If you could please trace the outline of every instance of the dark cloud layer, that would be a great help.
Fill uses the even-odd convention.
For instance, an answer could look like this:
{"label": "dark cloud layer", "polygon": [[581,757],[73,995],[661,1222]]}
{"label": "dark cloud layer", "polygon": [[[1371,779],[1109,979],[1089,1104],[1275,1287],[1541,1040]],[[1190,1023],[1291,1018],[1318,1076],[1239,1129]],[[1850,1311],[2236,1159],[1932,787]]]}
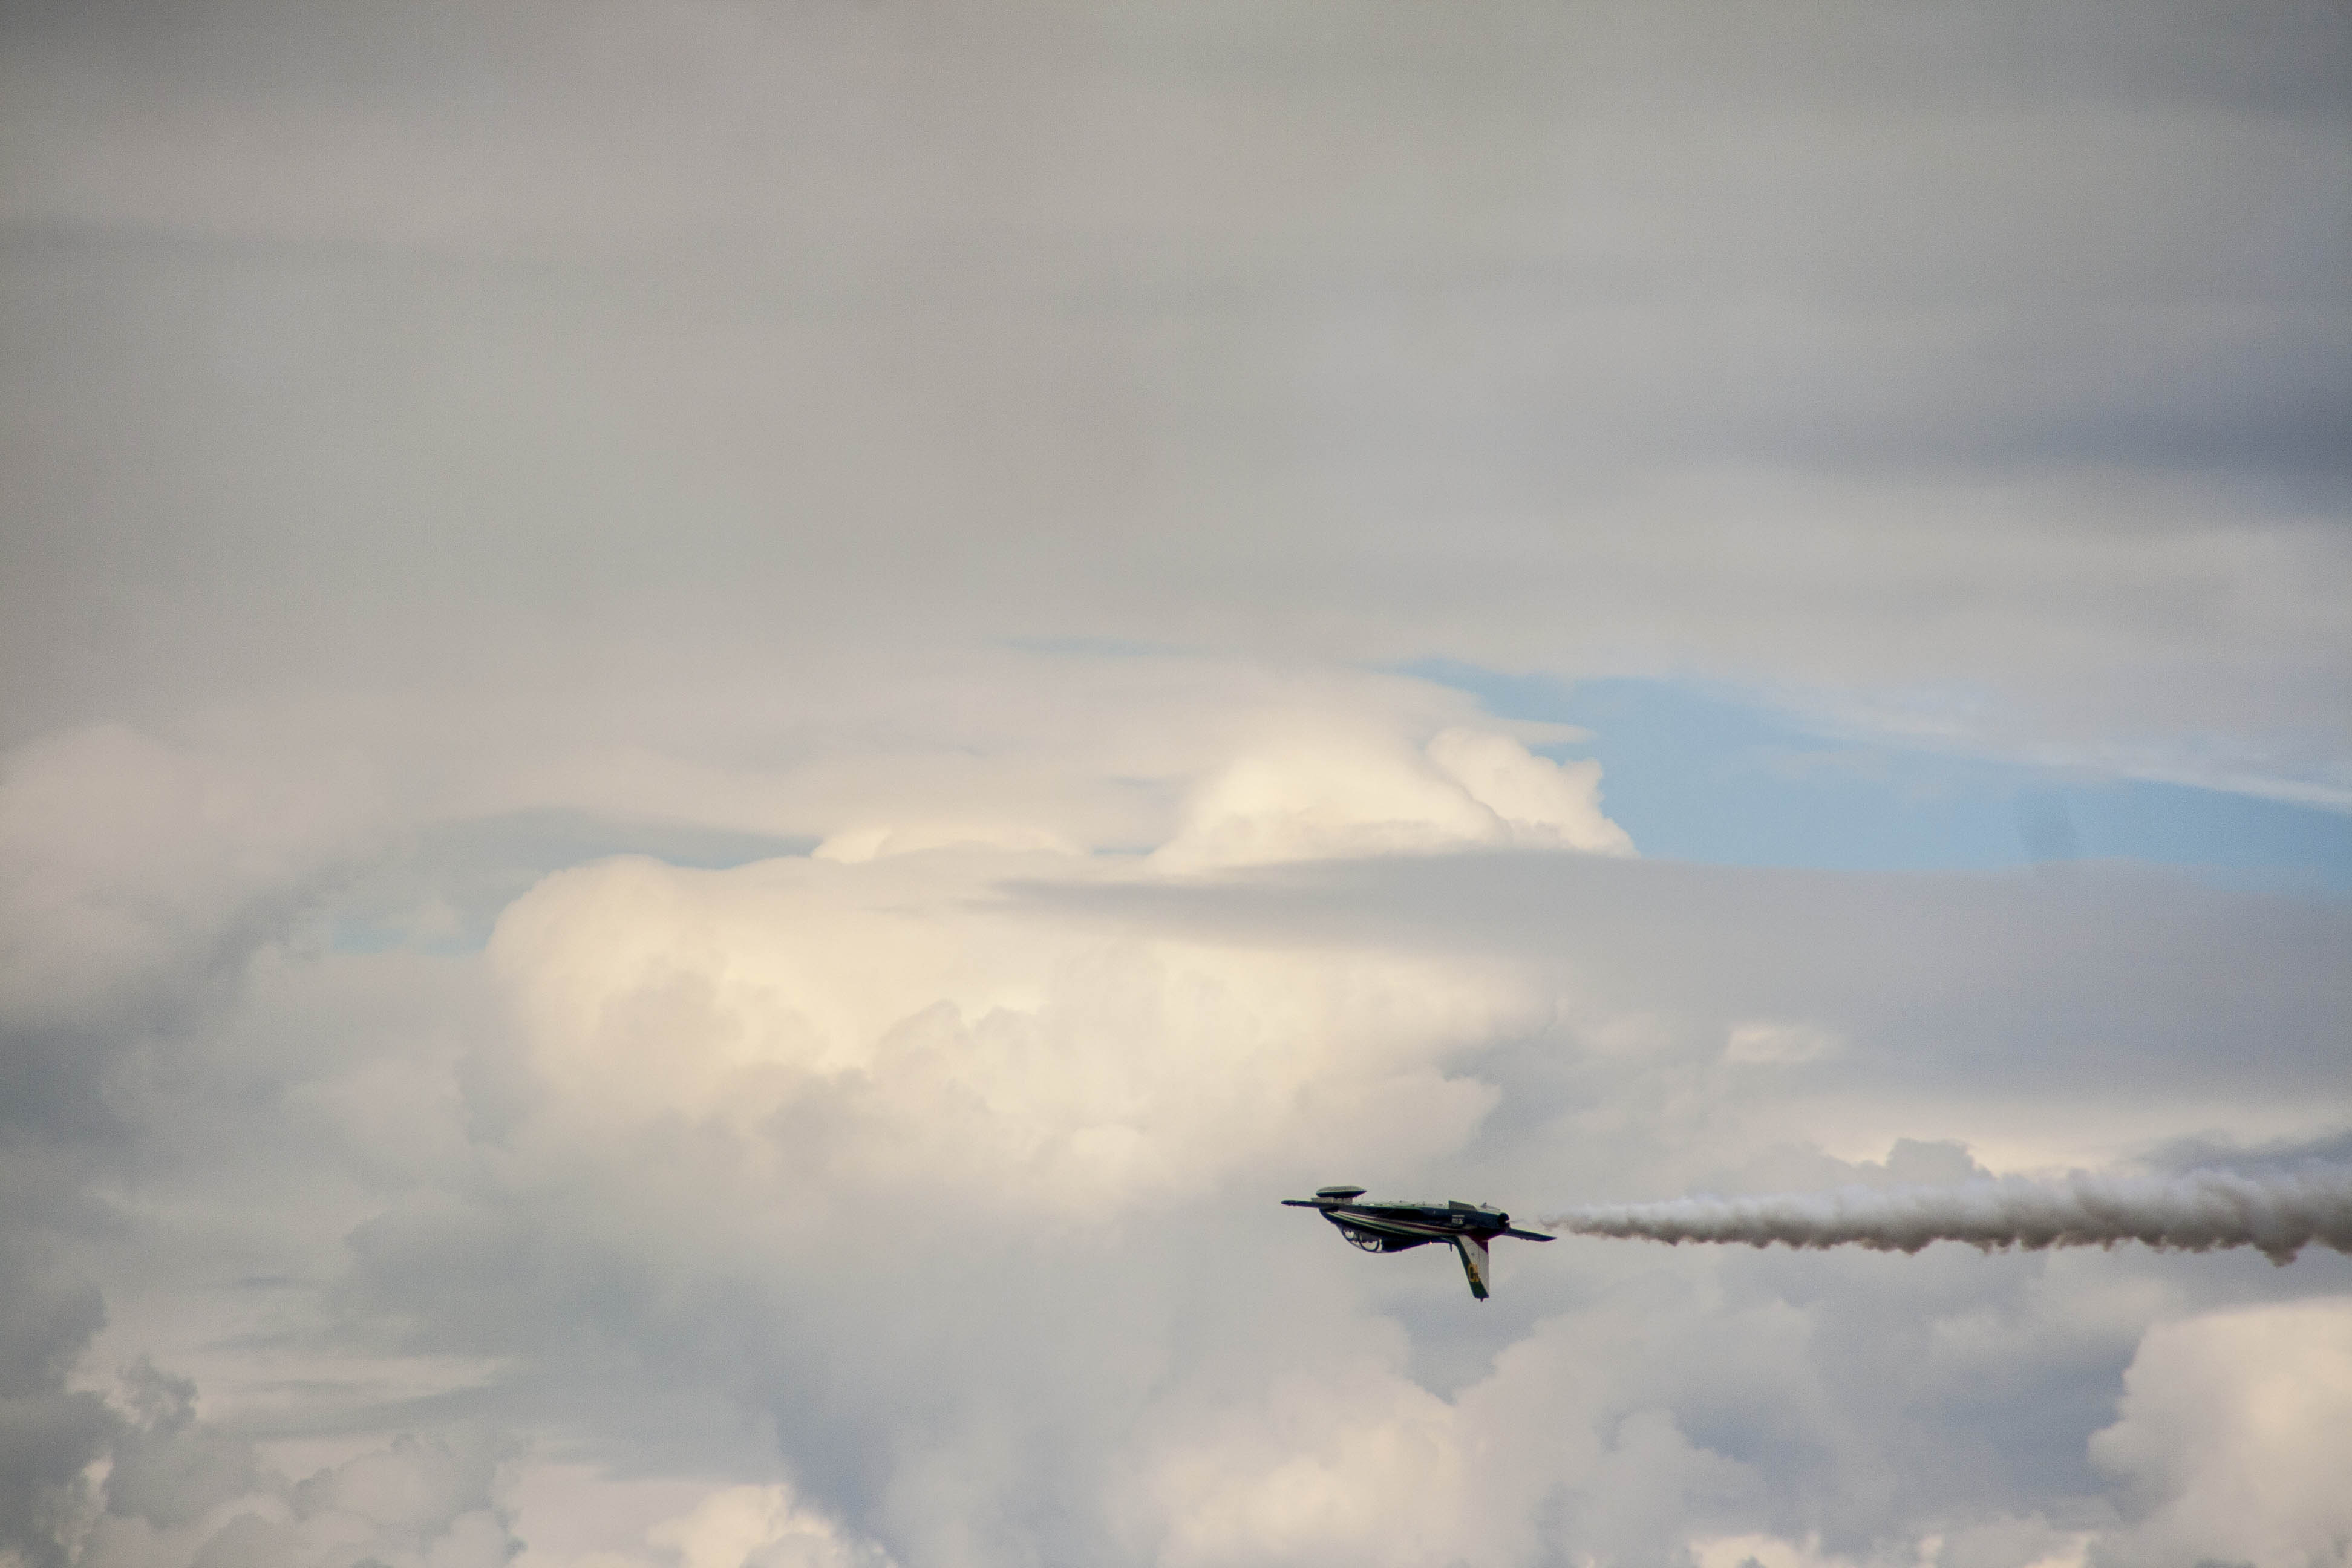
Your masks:
{"label": "dark cloud layer", "polygon": [[1261,872],[1241,884],[1202,888],[1024,889],[1014,896],[1219,931],[1254,931],[1517,953],[1545,966],[1580,998],[1602,1010],[1655,1012],[1696,1027],[1698,1049],[1720,1050],[1725,1028],[1745,1018],[1812,1018],[1849,1037],[1835,1060],[1787,1065],[1846,1083],[1957,1092],[1989,1079],[2013,1092],[2257,1094],[2284,1101],[2334,1087],[2344,1021],[2352,1012],[2352,980],[2332,958],[2352,942],[2352,914],[2340,902],[2229,891],[2149,868],[2082,862],[2031,874],[1894,876],[1519,856],[1471,856]]}
{"label": "dark cloud layer", "polygon": [[487,665],[518,693],[688,647],[767,668],[875,626],[931,647],[1007,635],[1082,634],[1379,658],[1452,652],[1510,668],[1683,668],[1832,684],[1992,684],[2047,741],[2082,729],[2192,758],[2217,735],[2270,770],[2339,784],[2347,318],[2347,32],[2336,8],[1825,8],[1736,17],[1699,9],[1337,5],[1297,11],[515,7],[494,12],[38,9],[15,12],[3,255],[6,319],[13,733],[286,688],[285,647],[312,673],[375,681],[387,663],[455,689]]}
{"label": "dark cloud layer", "polygon": [[36,1568],[51,1568],[67,1561],[59,1540],[81,1502],[82,1469],[102,1453],[117,1422],[102,1402],[90,1393],[68,1390],[65,1380],[105,1316],[96,1286],[60,1268],[41,1242],[12,1228],[0,1247],[0,1547]]}

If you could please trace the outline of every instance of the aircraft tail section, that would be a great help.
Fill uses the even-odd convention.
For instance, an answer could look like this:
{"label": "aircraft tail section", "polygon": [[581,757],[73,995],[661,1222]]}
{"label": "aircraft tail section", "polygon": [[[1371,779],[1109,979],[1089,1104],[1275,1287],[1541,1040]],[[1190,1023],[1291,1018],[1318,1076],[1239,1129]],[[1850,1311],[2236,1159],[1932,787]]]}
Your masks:
{"label": "aircraft tail section", "polygon": [[1458,1236],[1452,1238],[1459,1251],[1472,1294],[1476,1299],[1483,1300],[1489,1297],[1488,1282],[1491,1273],[1489,1248],[1485,1237]]}

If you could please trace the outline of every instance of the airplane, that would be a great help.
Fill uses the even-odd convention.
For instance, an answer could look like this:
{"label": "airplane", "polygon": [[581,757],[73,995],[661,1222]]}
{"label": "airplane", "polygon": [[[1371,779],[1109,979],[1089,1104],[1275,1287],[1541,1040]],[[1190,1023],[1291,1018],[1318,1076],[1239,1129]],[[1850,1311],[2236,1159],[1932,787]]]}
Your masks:
{"label": "airplane", "polygon": [[1440,1241],[1451,1242],[1459,1253],[1473,1297],[1483,1301],[1488,1298],[1489,1241],[1498,1235],[1544,1242],[1555,1237],[1510,1227],[1508,1215],[1490,1206],[1459,1202],[1381,1201],[1357,1203],[1366,1190],[1360,1186],[1336,1185],[1319,1188],[1311,1200],[1282,1200],[1285,1205],[1315,1208],[1354,1246],[1371,1253],[1391,1253]]}

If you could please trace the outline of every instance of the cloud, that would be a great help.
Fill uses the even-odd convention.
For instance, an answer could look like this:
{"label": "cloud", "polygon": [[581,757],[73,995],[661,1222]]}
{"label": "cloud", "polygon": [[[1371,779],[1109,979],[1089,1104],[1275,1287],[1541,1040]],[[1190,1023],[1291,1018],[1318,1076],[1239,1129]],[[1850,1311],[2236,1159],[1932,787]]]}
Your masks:
{"label": "cloud", "polygon": [[2130,1527],[2098,1547],[2095,1563],[2159,1568],[2220,1560],[2274,1568],[2327,1561],[2352,1533],[2352,1501],[2346,1499],[2336,1458],[2352,1440],[2352,1299],[2334,1297],[2218,1312],[2152,1327],[2127,1371],[2117,1421],[2092,1438],[2092,1458],[2126,1485],[2137,1505]]}
{"label": "cloud", "polygon": [[248,1437],[198,1415],[196,1385],[142,1358],[122,1371],[113,1403],[65,1383],[104,1317],[96,1289],[37,1258],[25,1239],[0,1240],[0,1561],[32,1568],[310,1568],[323,1561],[381,1561],[388,1568],[490,1568],[509,1559],[516,1545],[489,1494],[505,1447],[485,1433],[453,1430],[425,1438],[407,1435],[293,1483],[269,1469]]}
{"label": "cloud", "polygon": [[141,1413],[117,1443],[104,1510],[81,1523],[68,1561],[77,1568],[311,1568],[322,1563],[379,1563],[385,1568],[497,1568],[520,1548],[491,1494],[502,1447],[481,1433],[457,1430],[425,1437],[407,1434],[295,1482],[261,1468],[250,1443],[194,1415],[194,1386],[142,1363],[130,1376],[131,1398]]}
{"label": "cloud", "polygon": [[[1011,638],[1074,637],[1327,663],[1458,657],[1496,668],[1706,674],[1789,689],[1885,726],[1928,716],[1957,741],[2084,763],[2343,792],[2345,602],[2342,18],[2326,5],[2269,5],[2252,28],[2174,14],[2124,61],[2085,43],[2135,30],[2129,7],[2000,8],[1967,19],[1804,5],[1761,31],[1670,5],[1431,14],[1374,2],[1244,22],[1050,7],[936,37],[856,12],[522,5],[488,18],[396,8],[362,24],[269,2],[184,15],[141,5],[35,9],[9,24],[8,331],[26,400],[0,432],[12,552],[0,675],[11,740],[109,718],[290,699],[318,712],[388,685],[476,698],[488,670],[525,711],[570,688],[687,663],[771,690],[841,679],[875,643],[943,662]],[[1399,71],[1393,37],[1443,68]]]}
{"label": "cloud", "polygon": [[[2192,1124],[2225,1129],[2242,1143],[2339,1130],[2335,1034],[2352,1002],[2331,950],[2352,936],[2339,903],[2228,891],[2143,867],[2080,865],[2063,885],[2028,875],[1877,875],[1650,862],[1600,857],[1437,855],[1335,863],[1201,886],[1034,887],[1027,896],[1073,911],[1214,930],[1478,952],[1523,963],[1594,1036],[1641,1042],[1654,1071],[1721,1071],[1721,1091],[1781,1106],[1780,1135],[1815,1137],[1848,1159],[1874,1154],[1900,1138],[1958,1138],[2007,1169],[2113,1165]],[[1722,1059],[1733,1028],[1797,1018],[1841,1041],[1837,1052],[1769,1068]]]}
{"label": "cloud", "polygon": [[1859,1568],[1863,1565],[1911,1568],[1913,1564],[1932,1564],[1934,1568],[1979,1568],[1979,1564],[2001,1564],[2003,1568],[2084,1568],[2090,1533],[2055,1529],[2040,1518],[1994,1520],[1854,1556],[1823,1552],[1818,1535],[1797,1540],[1762,1534],[1745,1534],[1700,1539],[1691,1542],[1691,1557],[1698,1568]]}
{"label": "cloud", "polygon": [[116,1437],[104,1488],[108,1513],[140,1520],[163,1531],[192,1523],[219,1505],[258,1489],[257,1461],[250,1445],[231,1434],[195,1420],[195,1386],[192,1381],[165,1374],[143,1357],[124,1373],[125,1395],[137,1419]]}
{"label": "cloud", "polygon": [[551,1121],[570,1137],[671,1120],[724,1127],[747,1139],[807,1120],[817,1142],[776,1152],[817,1182],[963,1184],[970,1201],[1098,1215],[1213,1187],[1233,1169],[1288,1149],[1328,1158],[1407,1158],[1456,1142],[1491,1103],[1490,1090],[1445,1072],[1449,1060],[1541,1017],[1546,1001],[1493,966],[1398,952],[1377,957],[1343,946],[1270,952],[1211,942],[1139,939],[1031,915],[989,897],[1003,878],[1068,871],[1066,859],[961,848],[853,863],[779,859],[726,872],[688,872],[644,860],[619,860],[552,877],[503,915],[489,952],[509,987]]}
{"label": "cloud", "polygon": [[[1757,1528],[1801,1542],[1802,1520],[1756,1500],[1832,1489],[1822,1560],[1869,1561],[1857,1538],[1906,1529],[1958,1564],[2063,1561],[2079,1537],[2061,1477],[2079,1470],[2144,1320],[2076,1279],[2033,1305],[2034,1279],[1981,1258],[1916,1277],[1736,1282],[1710,1268],[1676,1289],[1752,1293],[1735,1331],[1711,1308],[1681,1308],[1616,1354],[1626,1368],[1687,1367],[1580,1383],[1614,1327],[1588,1314],[1540,1333],[1520,1321],[1486,1353],[1530,1346],[1510,1368],[1466,1368],[1451,1392],[1362,1332],[1368,1303],[1341,1289],[1455,1289],[1398,1265],[1328,1255],[1278,1231],[1237,1238],[1228,1211],[1306,1173],[1364,1165],[1453,1171],[1498,1196],[1560,1180],[1654,1183],[1729,1167],[1751,1186],[1777,1158],[1788,1108],[1843,1089],[1818,1058],[1774,1065],[1790,1098],[1756,1098],[1756,1064],[1720,1062],[1728,1030],[1795,1011],[1848,1041],[1833,1066],[1922,1068],[1918,1044],[1887,1045],[1872,994],[1960,995],[2004,962],[1932,932],[2014,929],[2015,952],[2041,952],[2077,1018],[2137,1008],[2034,923],[2240,967],[2221,932],[2289,930],[2326,910],[2177,886],[2151,929],[2140,882],[1784,877],[1481,847],[1452,857],[1407,842],[1402,854],[1162,878],[1136,857],[952,845],[854,861],[791,858],[707,871],[625,858],[553,875],[507,910],[487,955],[511,1009],[514,1078],[493,1161],[360,1229],[347,1306],[422,1350],[527,1355],[558,1383],[614,1382],[766,1411],[808,1504],[905,1563],[955,1551],[990,1560],[1043,1538],[1082,1554],[1334,1562],[1446,1542],[1468,1562],[1510,1562],[1534,1540],[1616,1561]],[[1970,1175],[1965,1152],[1915,1145],[1858,1175],[1882,1186]],[[1512,1259],[1498,1299],[1559,1300],[1550,1259]],[[1628,980],[1651,972],[1698,1026],[1657,1016],[1641,1050],[1605,1047],[1665,998]],[[2053,1447],[2010,1460],[1998,1435],[2029,1405],[2053,1422]],[[984,1371],[982,1346],[1008,1322],[1055,1352]],[[616,1394],[596,1419],[656,1443],[652,1401]],[[1887,1413],[1887,1378],[1955,1426]],[[1008,1510],[1004,1498],[1059,1499],[1051,1532]],[[1898,975],[1857,973],[1856,951],[1908,954]],[[1467,1458],[1524,1448],[1548,1457],[1524,1474]],[[1381,1479],[1425,1452],[1434,1480]],[[1662,1105],[1663,1124],[1626,1123],[1624,1104]],[[1575,1521],[1528,1534],[1565,1496]],[[948,1278],[961,1309],[943,1320],[931,1304]],[[2154,1089],[2173,1057],[2142,1054]]]}
{"label": "cloud", "polygon": [[354,765],[283,768],[177,747],[117,725],[59,733],[9,753],[0,775],[0,1072],[10,1086],[2,1117],[86,1120],[98,1114],[94,1096],[108,1062],[143,1036],[182,1031],[232,991],[236,966],[362,845],[373,813],[363,769]]}
{"label": "cloud", "polygon": [[345,845],[367,805],[357,768],[311,778],[258,763],[208,756],[114,725],[52,736],[11,753],[0,786],[0,847],[11,872],[5,908],[8,966],[0,975],[0,1002],[15,1018],[53,1026],[90,1016],[134,1018],[158,996],[183,990],[254,921],[267,922],[314,879]]}
{"label": "cloud", "polygon": [[89,1504],[85,1469],[103,1455],[118,1422],[96,1395],[66,1387],[67,1375],[104,1319],[103,1304],[94,1285],[59,1267],[47,1247],[0,1231],[0,1552],[35,1568],[61,1568],[67,1561],[62,1542]]}
{"label": "cloud", "polygon": [[[2352,1289],[2343,1256],[1748,1252],[1561,1242],[1506,1256],[1482,1307],[1424,1254],[1366,1258],[1270,1200],[1339,1178],[1498,1201],[1912,1187],[2041,1168],[2289,1164],[2344,1130],[2347,910],[2083,860],[2064,879],[1854,876],[1639,860],[1610,820],[1628,785],[1400,668],[1717,680],[1906,743],[2340,803],[2348,769],[2345,16],[2326,0],[2156,14],[2103,0],[1979,8],[1315,1],[1302,7],[519,4],[496,9],[100,0],[0,16],[0,1552],[156,1568],[492,1563],[508,1552],[949,1563],[1689,1560],[1983,1568],[2286,1552],[2331,1519],[2262,1421],[2328,1436],[2231,1313],[2327,1358],[2294,1302]],[[559,1471],[592,1525],[542,1528]],[[2237,1519],[2275,1478],[2281,1536]]]}
{"label": "cloud", "polygon": [[1723,1057],[1727,1063],[1754,1066],[1793,1066],[1817,1060],[1838,1049],[1837,1038],[1821,1030],[1803,1025],[1753,1022],[1736,1025],[1728,1033]]}
{"label": "cloud", "polygon": [[[1439,1398],[1401,1373],[1395,1341],[1364,1345],[1339,1364],[1298,1369],[1161,1438],[1144,1472],[1148,1513],[1159,1531],[1152,1558],[1171,1563],[1508,1563],[1552,1557],[1633,1560],[1669,1547],[1685,1508],[1706,1509],[1753,1487],[1739,1465],[1694,1446],[1666,1410],[1633,1405],[1588,1352],[1622,1342],[1623,1322],[1603,1321],[1547,1324],[1499,1358],[1490,1375],[1452,1399]],[[1525,1444],[1532,1415],[1546,1436],[1539,1444]]]}
{"label": "cloud", "polygon": [[679,1568],[892,1568],[892,1559],[869,1543],[858,1542],[824,1516],[798,1504],[788,1486],[737,1487],[712,1494],[687,1515],[656,1526],[647,1536],[651,1543],[670,1552]]}
{"label": "cloud", "polygon": [[1557,847],[1624,856],[1633,853],[1631,838],[1599,808],[1600,764],[1589,761],[1560,763],[1533,755],[1509,736],[1456,727],[1436,734],[1417,756],[1387,735],[1339,731],[1301,735],[1252,751],[1218,770],[1192,794],[1178,835],[1153,853],[1152,865],[1180,871],[1490,845]]}
{"label": "cloud", "polygon": [[[1366,1561],[1438,1549],[1497,1566],[1542,1552],[1639,1562],[1721,1539],[1815,1544],[1821,1561],[1872,1562],[1873,1542],[1939,1540],[1955,1568],[2063,1559],[2104,1483],[2084,1457],[2163,1287],[2155,1275],[2047,1273],[2020,1258],[1806,1258],[1806,1275],[1566,1244],[1507,1258],[1491,1316],[1463,1322],[1457,1277],[1301,1238],[1267,1195],[1381,1169],[1465,1197],[1590,1191],[1951,1181],[1975,1170],[1960,1150],[1905,1145],[1878,1168],[1843,1166],[1787,1131],[1870,1073],[1939,1082],[1931,1042],[1900,1032],[1901,998],[2001,995],[2107,1035],[2151,1006],[2103,978],[2125,953],[2157,952],[2182,996],[2326,945],[2328,908],[2138,880],[1820,878],[1665,865],[1474,837],[1364,858],[1343,817],[1331,858],[1165,874],[1143,853],[950,842],[856,860],[790,856],[698,870],[629,855],[555,872],[508,905],[483,954],[364,953],[272,947],[177,1044],[181,1090],[119,1100],[182,1190],[103,1262],[110,1297],[250,1320],[263,1300],[286,1339],[268,1351],[205,1349],[205,1380],[243,1425],[198,1422],[160,1373],[89,1539],[131,1561],[185,1568],[208,1543],[262,1561],[354,1541],[390,1563],[528,1541],[497,1446],[417,1413],[462,1406],[500,1429],[562,1432],[565,1450],[736,1496],[709,1517],[775,1530],[774,1548],[928,1560]],[[261,1374],[357,1347],[432,1373],[406,1400],[326,1383],[294,1404],[358,1451],[295,1463]],[[1454,809],[1479,797],[1429,759],[1426,716],[1356,712],[1393,767]],[[1838,1054],[1764,1065],[1722,1059],[1732,1030],[1791,1017],[1844,1042]],[[191,1223],[268,1285],[226,1291],[142,1253]],[[2142,1088],[2204,1083],[2193,1011],[2141,1046]],[[2115,1085],[2004,1068],[2000,1105],[2111,1101]],[[2265,990],[2322,1038],[2339,1004],[2333,981],[2282,971]],[[1229,767],[1196,739],[1192,779],[1160,819],[1181,837]],[[2291,1039],[2232,1069],[2312,1100]],[[582,1549],[660,1563],[639,1521]],[[1228,757],[1263,756],[1257,729],[1235,721]],[[2224,1296],[2281,1289],[2236,1275],[2210,1285]]]}

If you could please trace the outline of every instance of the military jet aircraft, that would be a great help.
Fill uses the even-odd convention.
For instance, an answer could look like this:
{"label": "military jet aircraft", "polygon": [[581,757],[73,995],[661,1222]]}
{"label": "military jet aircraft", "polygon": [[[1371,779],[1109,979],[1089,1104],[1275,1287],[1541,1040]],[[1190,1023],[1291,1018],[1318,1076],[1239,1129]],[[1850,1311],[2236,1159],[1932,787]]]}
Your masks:
{"label": "military jet aircraft", "polygon": [[1353,1245],[1370,1253],[1398,1252],[1434,1242],[1450,1242],[1458,1250],[1474,1299],[1488,1299],[1489,1240],[1500,1235],[1538,1241],[1554,1240],[1551,1236],[1511,1228],[1508,1215],[1490,1206],[1458,1202],[1387,1201],[1360,1202],[1365,1188],[1337,1184],[1318,1189],[1311,1200],[1283,1200],[1284,1205],[1315,1208]]}

